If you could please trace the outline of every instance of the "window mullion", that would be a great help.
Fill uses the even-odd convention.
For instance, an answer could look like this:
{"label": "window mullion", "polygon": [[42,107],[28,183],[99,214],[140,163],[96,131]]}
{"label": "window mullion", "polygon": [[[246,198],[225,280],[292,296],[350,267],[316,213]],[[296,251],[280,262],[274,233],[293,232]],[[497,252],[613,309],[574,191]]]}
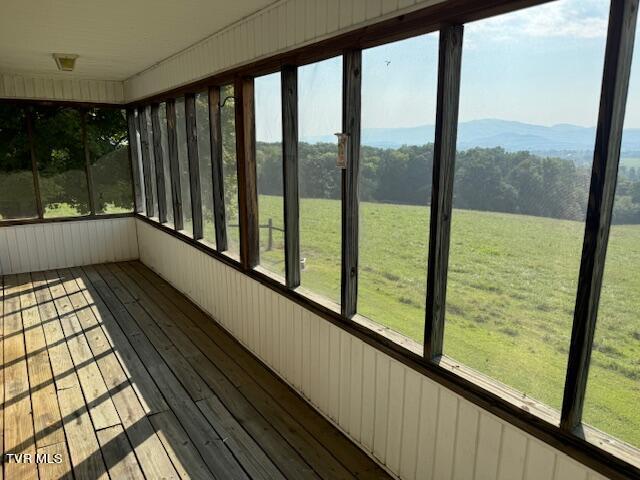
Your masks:
{"label": "window mullion", "polygon": [[201,192],[197,138],[197,129],[195,105],[195,94],[187,94],[185,97],[185,114],[186,126],[187,146],[189,169],[190,187],[193,230],[193,239],[198,240],[203,237],[203,228],[202,209]]}
{"label": "window mullion", "polygon": [[146,216],[150,218],[155,215],[154,209],[152,185],[149,146],[145,108],[142,107],[138,109],[137,124],[140,135],[141,154],[143,171],[143,177],[145,192]]}
{"label": "window mullion", "polygon": [[222,139],[220,86],[211,86],[208,91],[209,115],[210,141],[213,195],[213,205],[217,251],[222,252],[228,249],[227,239],[224,188],[223,161]]}
{"label": "window mullion", "polygon": [[299,219],[298,138],[298,109],[297,66],[284,66],[281,75],[282,128],[283,162],[283,184],[285,239],[285,263],[286,285],[290,288],[297,288],[300,284],[300,254]]}
{"label": "window mullion", "polygon": [[456,25],[443,28],[440,32],[437,102],[434,145],[431,208],[429,240],[429,252],[427,270],[426,316],[425,320],[424,353],[425,358],[432,359],[442,354],[445,316],[445,304],[453,193],[460,85],[463,35],[463,25]]}
{"label": "window mullion", "polygon": [[362,57],[362,50],[351,50],[344,53],[343,58],[343,84],[342,133],[347,135],[346,158],[346,167],[342,172],[342,238],[341,297],[341,314],[349,319],[356,313],[358,277],[359,199],[358,190],[358,177],[360,162],[361,89]]}
{"label": "window mullion", "polygon": [[165,185],[163,160],[163,155],[161,135],[159,115],[159,104],[154,104],[151,108],[152,131],[154,151],[154,156],[156,179],[156,185],[158,208],[158,217],[160,223],[165,223],[167,220],[167,211]]}
{"label": "window mullion", "polygon": [[259,246],[257,190],[256,148],[255,127],[254,84],[253,78],[244,77],[236,80],[234,88],[237,161],[238,183],[239,222],[240,228],[240,252],[241,262],[244,268],[253,268],[259,264]]}
{"label": "window mullion", "polygon": [[581,421],[603,275],[618,173],[624,118],[631,66],[638,5],[638,0],[612,0],[610,11],[600,103],[584,238],[574,317],[561,416],[561,428],[572,431]]}

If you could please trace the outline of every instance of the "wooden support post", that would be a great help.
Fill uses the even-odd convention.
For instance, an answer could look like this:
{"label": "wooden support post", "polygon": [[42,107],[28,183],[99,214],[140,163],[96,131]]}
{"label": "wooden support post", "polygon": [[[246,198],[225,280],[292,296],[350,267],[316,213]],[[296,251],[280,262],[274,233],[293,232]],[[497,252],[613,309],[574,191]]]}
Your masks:
{"label": "wooden support post", "polygon": [[343,58],[343,84],[342,131],[349,136],[346,151],[346,167],[342,172],[342,239],[341,290],[341,312],[344,317],[350,318],[356,313],[357,301],[358,273],[359,210],[359,194],[358,183],[360,156],[361,93],[361,74],[362,52],[358,50],[351,50],[344,53]]}
{"label": "wooden support post", "polygon": [[610,13],[595,147],[581,264],[578,282],[576,302],[561,416],[561,428],[570,431],[579,426],[581,421],[600,294],[617,180],[620,152],[638,8],[638,0],[612,0]]}
{"label": "wooden support post", "polygon": [[281,73],[282,128],[283,150],[283,185],[285,244],[285,266],[286,284],[288,288],[297,288],[300,284],[300,250],[299,227],[299,196],[298,159],[298,105],[297,82],[297,66],[284,66]]}
{"label": "wooden support post", "polygon": [[178,153],[178,145],[176,129],[176,111],[175,100],[171,99],[166,102],[167,141],[169,166],[170,170],[173,213],[174,221],[174,228],[179,231],[183,229],[183,220],[182,197],[180,178],[180,171]]}
{"label": "wooden support post", "polygon": [[91,165],[91,154],[87,139],[87,111],[83,109],[78,110],[81,120],[81,137],[83,146],[85,161],[85,170],[86,176],[88,197],[91,216],[96,215],[95,197],[95,193]]}
{"label": "wooden support post", "polygon": [[167,223],[167,216],[166,193],[165,188],[163,148],[162,147],[160,122],[159,115],[159,104],[154,104],[151,108],[152,130],[154,150],[154,155],[156,179],[156,186],[159,223]]}
{"label": "wooden support post", "polygon": [[237,152],[238,192],[240,236],[240,254],[242,266],[247,269],[251,269],[259,264],[259,238],[257,192],[256,151],[255,126],[254,83],[253,78],[242,77],[236,80],[234,87],[235,103],[236,146]]}
{"label": "wooden support post", "polygon": [[145,108],[141,106],[138,110],[137,122],[140,135],[141,154],[143,171],[143,178],[145,190],[145,195],[146,215],[148,218],[155,216],[152,185],[151,171],[149,147],[149,141],[147,127]]}
{"label": "wooden support post", "polygon": [[198,153],[195,94],[190,93],[185,96],[185,111],[186,129],[190,184],[193,230],[193,238],[196,240],[203,238],[203,227],[202,208]]}
{"label": "wooden support post", "polygon": [[208,91],[209,113],[210,137],[211,163],[212,167],[213,205],[216,240],[216,248],[219,253],[228,250],[227,240],[224,190],[223,169],[223,159],[220,102],[220,87],[216,86],[211,86]]}
{"label": "wooden support post", "polygon": [[444,27],[440,32],[438,77],[437,106],[436,113],[430,227],[428,266],[424,344],[424,354],[426,359],[432,359],[442,354],[444,329],[447,273],[450,237],[457,131],[463,33],[463,27],[459,25]]}
{"label": "wooden support post", "polygon": [[44,218],[44,211],[39,182],[39,175],[37,165],[33,127],[33,113],[32,108],[28,108],[25,110],[26,120],[26,124],[29,143],[30,151],[31,163],[34,186],[34,191],[36,198],[37,215],[40,219]]}
{"label": "wooden support post", "polygon": [[138,213],[143,211],[144,200],[143,196],[142,187],[140,183],[141,175],[139,168],[139,158],[140,152],[138,148],[138,140],[139,132],[137,125],[135,113],[134,109],[129,108],[127,111],[128,135],[129,141],[130,167],[132,179],[132,184],[134,203],[134,211]]}

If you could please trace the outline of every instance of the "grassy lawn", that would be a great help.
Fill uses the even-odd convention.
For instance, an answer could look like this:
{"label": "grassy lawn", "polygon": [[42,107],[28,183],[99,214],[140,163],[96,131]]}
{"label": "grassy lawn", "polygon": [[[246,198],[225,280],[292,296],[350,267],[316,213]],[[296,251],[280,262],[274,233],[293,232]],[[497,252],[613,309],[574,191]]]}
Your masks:
{"label": "grassy lawn", "polygon": [[[456,210],[453,217],[445,332],[445,353],[461,362],[558,409],[561,403],[584,228],[581,222],[487,212]],[[634,445],[640,446],[640,301],[640,226],[612,226],[610,244],[584,415],[586,422]],[[423,337],[429,209],[425,207],[364,203],[361,207],[360,272],[358,312],[421,343]],[[301,256],[307,260],[302,276],[302,286],[335,300],[339,298],[340,274],[340,201],[304,198],[301,202]],[[283,234],[274,231],[274,249],[265,252],[267,229],[261,229],[261,264],[281,275],[283,271]],[[261,196],[259,200],[260,224],[272,217],[274,226],[283,227],[281,197]]]}

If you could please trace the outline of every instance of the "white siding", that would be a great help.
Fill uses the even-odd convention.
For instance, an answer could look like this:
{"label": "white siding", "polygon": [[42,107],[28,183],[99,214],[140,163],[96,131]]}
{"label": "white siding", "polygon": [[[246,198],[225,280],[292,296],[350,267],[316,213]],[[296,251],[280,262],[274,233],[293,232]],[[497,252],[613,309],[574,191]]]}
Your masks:
{"label": "white siding", "polygon": [[57,76],[27,75],[4,73],[0,73],[0,98],[17,99],[50,100],[105,103],[120,104],[124,102],[124,89],[123,82],[115,81],[81,79]]}
{"label": "white siding", "polygon": [[440,3],[445,0],[282,0],[218,32],[185,50],[168,58],[123,82],[126,101],[133,101],[219,73],[229,69],[296,48],[418,9]]}
{"label": "white siding", "polygon": [[0,227],[0,274],[11,274],[99,263],[138,259],[138,247],[135,218],[131,217],[117,218],[46,223]]}
{"label": "white siding", "polygon": [[141,261],[159,274],[211,315],[243,344],[270,367],[356,443],[394,474],[403,479],[542,479],[557,480],[598,479],[602,477],[564,454],[491,414],[275,292],[204,253],[142,221],[137,221]]}

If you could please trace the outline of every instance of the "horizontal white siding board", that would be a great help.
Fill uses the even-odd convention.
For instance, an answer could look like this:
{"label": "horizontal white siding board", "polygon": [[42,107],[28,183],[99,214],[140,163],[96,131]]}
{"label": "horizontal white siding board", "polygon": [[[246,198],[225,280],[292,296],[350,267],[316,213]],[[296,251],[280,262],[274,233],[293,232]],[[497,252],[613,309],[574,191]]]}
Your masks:
{"label": "horizontal white siding board", "polygon": [[22,99],[89,102],[116,104],[124,104],[124,83],[119,81],[63,78],[21,74],[8,72],[0,72],[0,98],[11,99]]}
{"label": "horizontal white siding board", "polygon": [[[456,479],[494,480],[500,478],[532,480],[603,480],[601,476],[555,449],[493,415],[281,295],[208,255],[140,220],[136,220],[141,261],[158,273],[167,281],[186,294],[303,396],[320,412],[387,469],[401,479],[431,480]],[[0,230],[0,247],[17,242],[8,232]],[[4,269],[8,257],[0,250],[0,263]]]}
{"label": "horizontal white siding board", "polygon": [[135,239],[136,221],[131,217],[57,222],[0,227],[0,274],[13,274],[100,263],[138,259],[137,244],[123,243],[114,238],[113,231],[122,231],[127,238]]}

